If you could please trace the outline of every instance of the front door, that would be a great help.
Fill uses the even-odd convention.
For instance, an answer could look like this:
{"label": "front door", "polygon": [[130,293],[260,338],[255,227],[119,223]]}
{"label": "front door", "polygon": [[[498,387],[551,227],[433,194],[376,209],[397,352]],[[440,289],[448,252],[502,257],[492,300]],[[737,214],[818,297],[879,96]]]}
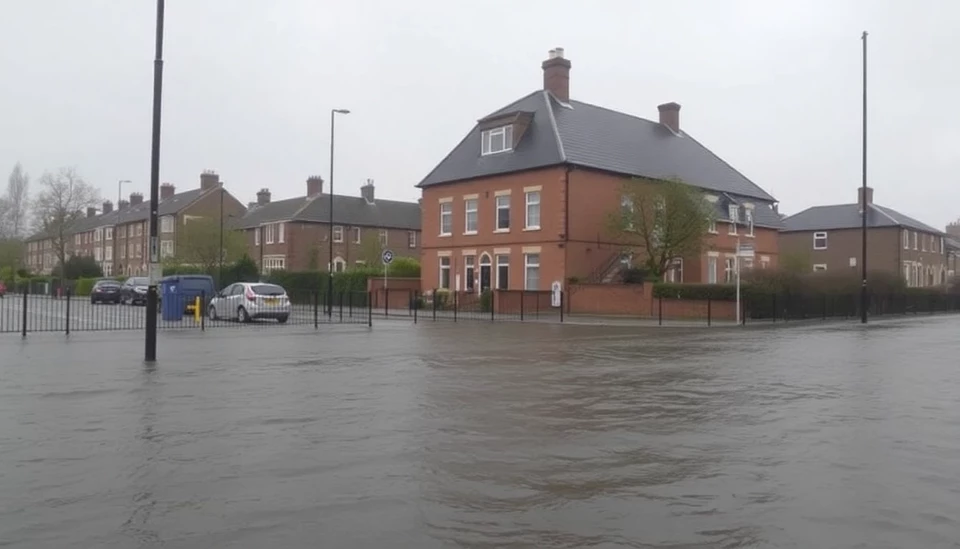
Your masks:
{"label": "front door", "polygon": [[482,291],[490,289],[491,285],[491,267],[489,264],[485,265],[482,264],[480,267],[480,290]]}

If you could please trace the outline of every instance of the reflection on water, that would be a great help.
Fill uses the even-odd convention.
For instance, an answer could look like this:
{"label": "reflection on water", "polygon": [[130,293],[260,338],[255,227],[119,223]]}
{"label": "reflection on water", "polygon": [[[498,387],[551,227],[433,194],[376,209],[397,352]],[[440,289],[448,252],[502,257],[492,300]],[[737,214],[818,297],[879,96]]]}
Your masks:
{"label": "reflection on water", "polygon": [[[385,327],[269,338],[164,336],[160,366],[149,370],[131,360],[102,357],[103,342],[90,339],[31,345],[0,365],[0,545],[12,547],[672,547],[956,547],[960,501],[958,415],[957,331],[960,319],[940,318],[879,326],[835,325],[802,328],[705,331],[467,323]],[[141,342],[110,339],[119,356],[137,356]]]}

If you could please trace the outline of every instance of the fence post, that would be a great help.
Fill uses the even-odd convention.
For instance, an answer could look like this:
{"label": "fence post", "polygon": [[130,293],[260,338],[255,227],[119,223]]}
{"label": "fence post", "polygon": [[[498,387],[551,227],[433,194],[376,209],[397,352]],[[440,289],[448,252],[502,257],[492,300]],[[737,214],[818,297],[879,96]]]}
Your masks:
{"label": "fence post", "polygon": [[200,303],[198,304],[198,308],[200,311],[200,317],[201,331],[205,331],[206,307],[207,300],[206,299],[205,290],[201,291]]}
{"label": "fence post", "polygon": [[25,290],[23,295],[22,312],[22,338],[26,338],[27,334],[27,318],[28,294],[28,290]]}
{"label": "fence post", "polygon": [[348,313],[350,318],[352,318],[352,296],[353,292],[351,291],[349,292],[348,293]]}
{"label": "fence post", "polygon": [[72,293],[69,287],[66,291],[66,308],[65,331],[66,335],[70,335],[70,323],[71,301]]}
{"label": "fence post", "polygon": [[495,305],[497,292],[492,289],[490,294],[491,300],[490,299],[491,318],[491,322],[494,322],[495,318]]}
{"label": "fence post", "polygon": [[437,291],[438,290],[434,289],[432,295],[432,318],[435,322],[436,321],[437,305]]}
{"label": "fence post", "polygon": [[777,314],[777,304],[776,293],[772,293],[772,322],[776,324]]}
{"label": "fence post", "polygon": [[372,291],[367,291],[368,313],[368,327],[372,327]]}
{"label": "fence post", "polygon": [[707,301],[707,323],[708,327],[712,325],[712,301],[711,297],[708,296]]}
{"label": "fence post", "polygon": [[658,325],[662,326],[662,312],[663,314],[662,305],[662,296],[658,298]]}
{"label": "fence post", "polygon": [[525,293],[522,289],[520,292],[520,317],[521,323],[524,319],[524,309]]}
{"label": "fence post", "polygon": [[560,303],[559,301],[560,307],[559,306],[560,311],[560,322],[562,323],[564,320],[564,293],[565,292],[561,291],[559,296],[560,298]]}
{"label": "fence post", "polygon": [[342,324],[343,320],[343,296],[344,292],[342,290],[339,295],[339,320]]}
{"label": "fence post", "polygon": [[389,317],[389,290],[388,288],[384,288],[384,297],[385,295],[384,301],[385,301],[384,305],[384,309],[385,317]]}
{"label": "fence post", "polygon": [[457,322],[458,318],[458,308],[459,304],[458,299],[458,293],[460,292],[454,291],[453,294],[454,303],[453,304],[454,322]]}
{"label": "fence post", "polygon": [[417,290],[413,290],[413,299],[411,305],[413,309],[413,313],[414,323],[417,324],[418,322],[418,311],[420,303],[419,295]]}
{"label": "fence post", "polygon": [[316,330],[318,327],[319,300],[318,291],[313,291],[313,316],[314,326]]}

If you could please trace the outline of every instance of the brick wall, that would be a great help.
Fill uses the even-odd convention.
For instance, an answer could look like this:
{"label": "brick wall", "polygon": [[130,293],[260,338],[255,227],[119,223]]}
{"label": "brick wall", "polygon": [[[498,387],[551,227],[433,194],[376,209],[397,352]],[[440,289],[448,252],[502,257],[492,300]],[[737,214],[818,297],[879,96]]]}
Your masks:
{"label": "brick wall", "polygon": [[735,320],[736,304],[730,301],[685,300],[671,299],[661,299],[653,297],[653,285],[578,284],[570,286],[565,296],[567,312],[573,314],[608,315],[640,317],[645,318],[659,318],[661,305],[663,319],[707,319],[708,315],[714,320]]}

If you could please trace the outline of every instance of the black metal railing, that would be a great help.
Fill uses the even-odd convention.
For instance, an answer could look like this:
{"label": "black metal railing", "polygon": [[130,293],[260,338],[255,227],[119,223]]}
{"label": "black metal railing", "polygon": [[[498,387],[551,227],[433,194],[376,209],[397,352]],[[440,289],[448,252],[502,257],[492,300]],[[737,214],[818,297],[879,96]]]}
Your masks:
{"label": "black metal railing", "polygon": [[443,320],[456,321],[466,320],[493,321],[541,321],[564,322],[563,293],[555,295],[549,291],[505,290],[489,290],[481,293],[440,290],[425,292],[403,289],[387,289],[371,293],[373,315],[379,318],[409,320],[414,322]]}
{"label": "black metal railing", "polygon": [[[260,325],[296,325],[317,327],[321,324],[356,324],[370,326],[372,321],[371,300],[367,292],[334,292],[332,303],[327,303],[327,293],[318,291],[299,292],[297,299],[285,299],[275,296],[256,296],[252,301],[244,295],[232,296],[183,295],[161,296],[158,312],[158,328],[167,330],[186,329],[204,330],[218,327]],[[72,332],[146,329],[146,308],[141,305],[128,305],[116,295],[76,296],[69,290],[63,295],[8,294],[0,300],[0,333],[19,333],[24,336],[31,332]]]}

